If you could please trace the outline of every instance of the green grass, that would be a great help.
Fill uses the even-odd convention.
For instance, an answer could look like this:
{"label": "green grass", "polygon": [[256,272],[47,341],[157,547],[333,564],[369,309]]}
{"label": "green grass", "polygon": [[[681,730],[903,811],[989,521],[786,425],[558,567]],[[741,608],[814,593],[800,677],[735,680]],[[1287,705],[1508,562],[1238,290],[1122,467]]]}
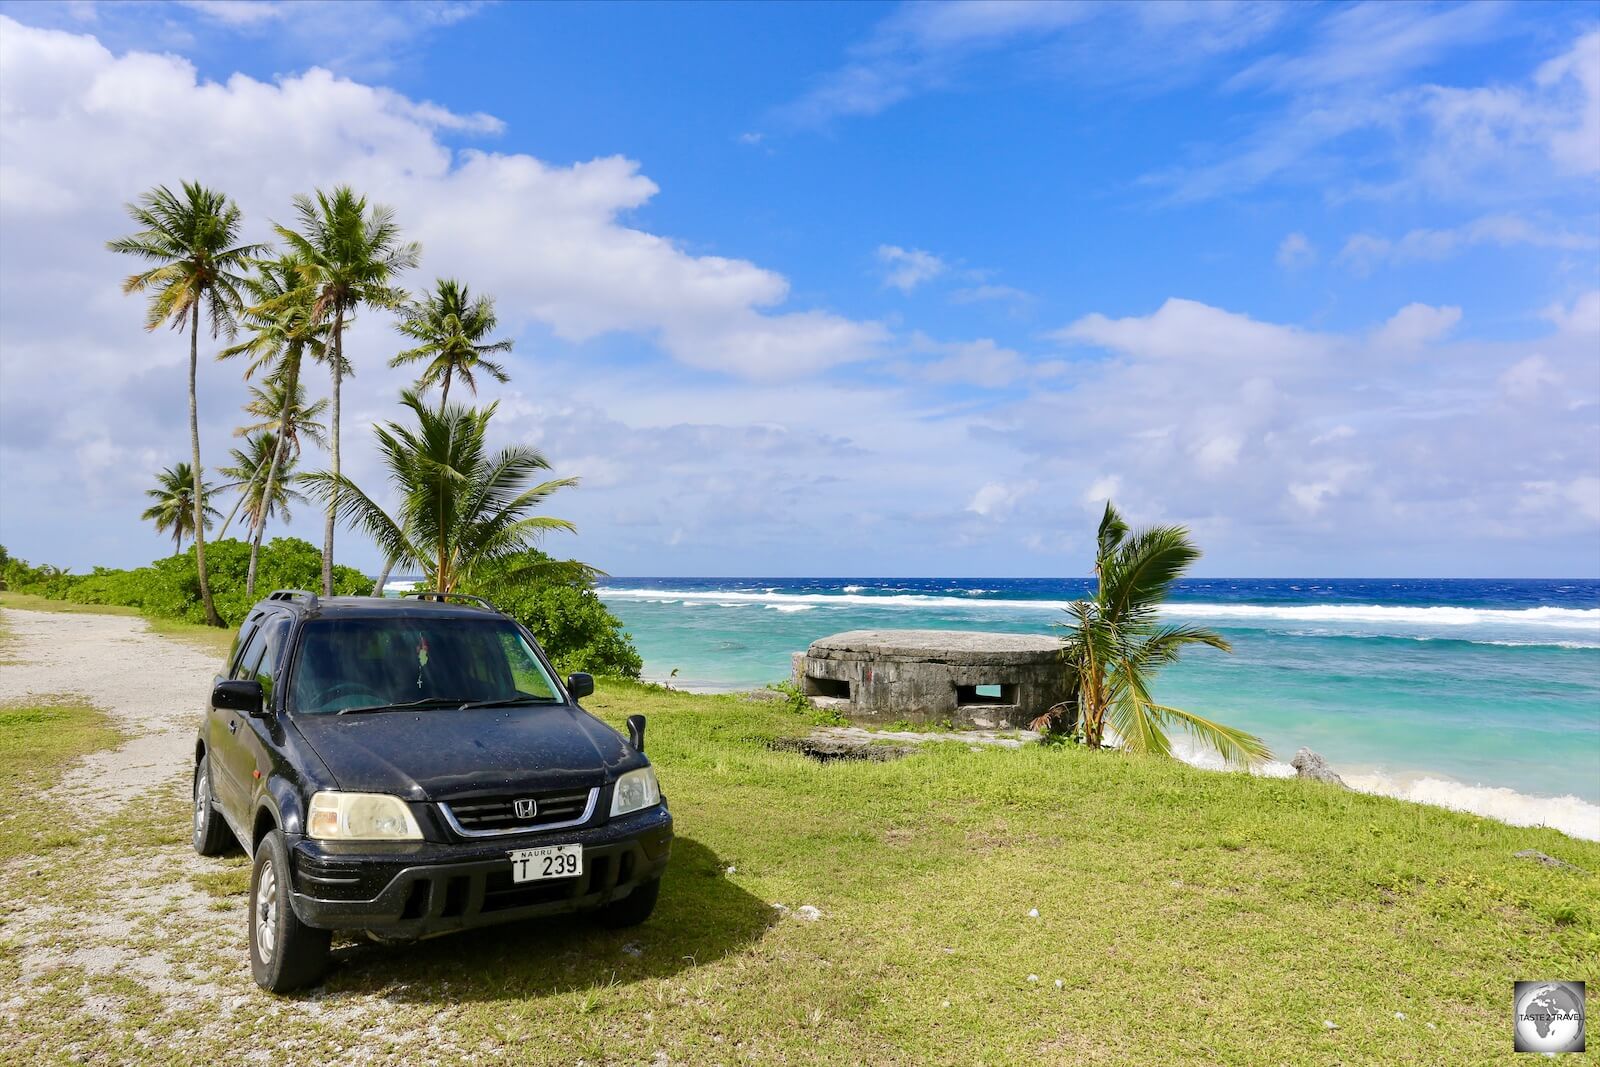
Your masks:
{"label": "green grass", "polygon": [[237,628],[218,628],[165,618],[143,615],[137,608],[113,605],[81,604],[10,591],[0,591],[0,608],[11,608],[34,611],[79,614],[99,614],[140,617],[144,618],[153,632],[177,639],[219,656],[227,656]]}
{"label": "green grass", "polygon": [[15,857],[73,846],[80,842],[72,822],[60,804],[42,800],[39,795],[57,783],[63,770],[80,756],[116,745],[121,736],[105,715],[93,708],[78,705],[0,706],[0,864]]}
{"label": "green grass", "polygon": [[[93,842],[46,851],[34,891],[92,903],[100,889],[81,872],[89,848],[144,862],[150,878],[201,891],[206,918],[233,934],[230,950],[171,946],[172,922],[153,918],[128,940],[140,953],[164,953],[178,974],[224,983],[234,1006],[121,986],[65,967],[22,1012],[21,1054],[62,1048],[110,1062],[135,1059],[207,1060],[240,1048],[279,1048],[298,1061],[345,1059],[364,1049],[382,1062],[479,1052],[528,1062],[671,1063],[1512,1063],[1508,1007],[1514,979],[1572,978],[1600,987],[1600,877],[1546,868],[1512,856],[1531,847],[1600,873],[1600,844],[1294,780],[1260,779],[1069,747],[1009,750],[942,744],[895,763],[818,762],[768,748],[773,738],[807,731],[807,716],[785,706],[603,680],[588,706],[616,726],[635,711],[649,715],[647,745],[673,809],[679,835],[656,917],[638,929],[610,933],[574,918],[518,924],[393,948],[340,939],[333,972],[311,1006],[252,993],[240,944],[247,877],[240,857],[182,860],[187,813],[176,785],[108,822]],[[428,1035],[426,1049],[392,1046],[339,1019],[343,1010],[395,1033]],[[124,1022],[84,1023],[91,993],[126,1003]],[[823,913],[812,923],[793,914],[808,903]],[[0,977],[15,953],[0,950]]]}
{"label": "green grass", "polygon": [[[554,1032],[571,1038],[571,1055],[605,1060],[609,1049],[665,1050],[673,1062],[706,1062],[742,1053],[763,1060],[818,1058],[834,1062],[1412,1062],[1469,1062],[1510,1053],[1507,1010],[1513,979],[1543,975],[1600,981],[1600,879],[1545,869],[1511,855],[1531,846],[1600,872],[1600,847],[1561,836],[1306,783],[1203,772],[1168,762],[1061,748],[1008,751],[947,744],[895,763],[821,763],[767,749],[768,739],[805,728],[785,707],[609,682],[590,704],[616,726],[633,711],[651,716],[647,744],[669,794],[680,837],[656,920],[633,933],[603,934],[564,922],[479,934],[359,957],[331,979],[332,992],[403,988],[402,1000],[431,1001],[447,982],[465,1036],[533,1043]],[[783,916],[772,903],[821,908],[818,922]]]}

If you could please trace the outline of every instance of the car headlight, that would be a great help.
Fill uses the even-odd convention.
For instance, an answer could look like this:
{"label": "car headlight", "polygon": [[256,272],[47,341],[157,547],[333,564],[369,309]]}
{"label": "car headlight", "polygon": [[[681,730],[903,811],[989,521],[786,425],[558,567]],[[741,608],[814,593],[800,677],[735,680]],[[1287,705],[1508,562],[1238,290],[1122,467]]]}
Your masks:
{"label": "car headlight", "polygon": [[420,840],[423,836],[408,806],[393,795],[322,791],[312,795],[307,829],[310,837],[325,840]]}
{"label": "car headlight", "polygon": [[626,814],[656,805],[660,802],[660,790],[652,767],[646,766],[622,775],[616,781],[610,815],[614,817]]}

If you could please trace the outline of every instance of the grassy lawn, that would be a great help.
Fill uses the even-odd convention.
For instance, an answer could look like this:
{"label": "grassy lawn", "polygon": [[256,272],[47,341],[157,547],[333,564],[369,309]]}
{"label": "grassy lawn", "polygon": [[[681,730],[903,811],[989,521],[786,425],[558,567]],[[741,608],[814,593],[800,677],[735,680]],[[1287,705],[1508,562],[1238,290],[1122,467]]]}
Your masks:
{"label": "grassy lawn", "polygon": [[205,651],[224,656],[228,653],[237,628],[216,628],[177,620],[145,616],[136,608],[112,605],[86,605],[10,591],[0,591],[0,608],[11,608],[44,612],[132,616],[144,618],[152,631],[195,645]]}
{"label": "grassy lawn", "polygon": [[57,782],[62,771],[77,757],[118,744],[120,734],[103,713],[88,707],[73,705],[47,706],[0,706],[0,864],[19,856],[75,845],[79,842],[58,805],[42,801],[38,797]]}
{"label": "grassy lawn", "polygon": [[[274,1046],[300,1063],[360,1056],[384,1063],[467,1056],[545,1063],[1415,1063],[1520,1062],[1510,1053],[1509,1004],[1513,979],[1575,978],[1600,988],[1600,879],[1512,858],[1532,847],[1600,873],[1600,844],[1301,782],[1202,772],[1169,763],[1068,749],[974,750],[954,742],[890,763],[820,763],[768,748],[771,739],[807,728],[786,706],[604,682],[588,706],[617,726],[633,711],[650,715],[649,740],[680,834],[657,915],[640,929],[610,933],[573,919],[523,924],[396,947],[341,940],[328,983],[305,999],[279,1000],[253,990],[243,952],[245,870],[240,859],[200,860],[185,852],[186,812],[178,782],[110,822],[86,848],[137,869],[162,905],[125,936],[130,960],[161,957],[181,984],[144,981],[132,965],[110,978],[64,965],[25,1011],[16,1046],[24,1056],[68,1047],[92,1060],[206,1060]],[[54,848],[33,887],[74,909],[99,894],[78,849]],[[65,716],[39,730],[73,733]],[[209,923],[211,940],[178,936]],[[197,899],[180,923],[177,901]]]}

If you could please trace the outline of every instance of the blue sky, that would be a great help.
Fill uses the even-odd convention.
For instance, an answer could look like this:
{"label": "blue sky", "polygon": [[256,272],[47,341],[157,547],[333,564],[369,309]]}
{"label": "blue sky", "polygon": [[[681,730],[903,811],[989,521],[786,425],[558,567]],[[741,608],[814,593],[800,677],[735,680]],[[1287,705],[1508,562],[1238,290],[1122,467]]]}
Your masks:
{"label": "blue sky", "polygon": [[[124,267],[100,245],[127,228],[118,205],[149,185],[195,176],[236,195],[262,238],[295,192],[348,180],[393,206],[425,249],[413,288],[450,273],[494,295],[516,347],[496,429],[504,439],[535,443],[585,486],[551,503],[581,534],[549,545],[619,574],[1082,574],[1095,514],[1108,493],[1137,521],[1185,521],[1198,532],[1209,575],[1595,575],[1600,569],[1600,30],[1592,4],[358,5],[0,4],[0,227],[0,540],[21,556],[72,565],[141,563],[163,547],[135,518],[152,473],[184,453],[181,338],[140,333],[138,304],[115,291]],[[388,416],[405,375],[383,368],[398,341],[383,315],[367,315],[351,335],[359,371],[347,397],[347,467],[375,479],[366,425]],[[227,443],[245,389],[231,369],[211,364],[202,395],[208,456]],[[340,558],[371,568],[373,550],[347,534]],[[315,534],[309,508],[292,530]]]}

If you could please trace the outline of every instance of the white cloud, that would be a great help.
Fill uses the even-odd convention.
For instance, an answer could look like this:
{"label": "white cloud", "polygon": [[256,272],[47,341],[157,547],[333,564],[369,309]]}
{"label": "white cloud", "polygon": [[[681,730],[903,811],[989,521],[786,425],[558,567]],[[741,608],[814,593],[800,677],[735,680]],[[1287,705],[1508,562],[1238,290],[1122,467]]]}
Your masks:
{"label": "white cloud", "polygon": [[1389,351],[1413,352],[1446,336],[1461,321],[1461,308],[1452,306],[1436,307],[1414,302],[1404,307],[1388,320],[1373,336],[1378,349]]}
{"label": "white cloud", "polygon": [[885,267],[884,284],[908,294],[919,285],[944,273],[947,265],[938,256],[920,249],[907,249],[893,245],[885,244],[879,246],[876,253],[878,259]]}
{"label": "white cloud", "polygon": [[915,352],[933,355],[938,358],[916,362],[899,362],[893,368],[906,377],[936,384],[963,384],[993,389],[1005,387],[1030,376],[1050,376],[1054,367],[1031,364],[1016,350],[1001,346],[989,337],[966,342],[938,342],[918,332],[913,336],[910,348]]}
{"label": "white cloud", "polygon": [[958,304],[969,304],[985,302],[1006,302],[1018,305],[1031,302],[1033,298],[1027,291],[1006,285],[987,283],[982,283],[955,290],[950,297],[951,301]]}
{"label": "white cloud", "polygon": [[1022,500],[1037,490],[1037,482],[1028,482],[1009,484],[998,482],[986,483],[975,492],[966,510],[987,519],[1000,519],[1010,514]]}
{"label": "white cloud", "polygon": [[[784,377],[867,357],[887,335],[881,326],[813,309],[787,310],[788,280],[743,259],[686,253],[674,241],[625,224],[620,217],[649,200],[658,189],[631,160],[615,157],[558,167],[526,155],[467,150],[454,154],[434,137],[437,129],[484,131],[499,128],[488,116],[462,116],[317,70],[269,84],[236,75],[225,84],[200,83],[191,65],[174,57],[134,53],[116,58],[90,39],[7,23],[0,37],[0,81],[7,104],[0,132],[0,206],[14,244],[60,246],[64,221],[94,245],[125,228],[116,205],[145,187],[190,175],[225,183],[262,232],[266,218],[284,218],[290,194],[345,179],[396,208],[411,235],[423,241],[430,272],[463,275],[501,299],[502,317],[542,322],[562,338],[581,341],[615,331],[655,338],[673,357],[693,366],[750,377]],[[114,268],[107,259],[94,287],[104,291]]]}
{"label": "white cloud", "polygon": [[1517,401],[1529,401],[1537,398],[1545,391],[1546,387],[1560,385],[1561,377],[1554,370],[1549,360],[1540,355],[1535,354],[1523,358],[1511,365],[1499,378],[1500,389],[1510,398]]}
{"label": "white cloud", "polygon": [[1518,245],[1561,250],[1592,250],[1600,247],[1600,237],[1557,228],[1545,228],[1513,215],[1493,215],[1481,217],[1457,227],[1442,229],[1419,228],[1410,230],[1397,241],[1367,233],[1351,235],[1335,261],[1361,276],[1369,275],[1378,265],[1443,260],[1466,248],[1483,245],[1506,247]]}
{"label": "white cloud", "polygon": [[1264,323],[1192,300],[1170,298],[1150,316],[1111,319],[1097,312],[1083,317],[1050,336],[1067,343],[1095,345],[1109,350],[1146,358],[1223,366],[1260,363],[1290,363],[1319,356],[1329,348],[1326,340],[1292,327]]}
{"label": "white cloud", "polygon": [[1317,258],[1316,250],[1307,237],[1301,232],[1291,232],[1284,237],[1277,250],[1276,262],[1282,269],[1293,270],[1308,266],[1315,262]]}
{"label": "white cloud", "polygon": [[1120,477],[1114,474],[1099,476],[1091,482],[1081,498],[1086,505],[1101,505],[1108,501],[1113,501],[1120,495],[1122,484]]}
{"label": "white cloud", "polygon": [[959,88],[963,71],[986,55],[1004,48],[1034,50],[1042,59],[1030,67],[1060,76],[1105,82],[1150,82],[1182,76],[1215,55],[1227,53],[1261,37],[1280,18],[1279,6],[1261,3],[1095,5],[1064,0],[956,0],[947,3],[905,4],[877,24],[868,37],[851,48],[847,63],[821,77],[809,91],[779,112],[788,121],[802,125],[820,125],[841,117],[872,116],[916,95]]}
{"label": "white cloud", "polygon": [[[1466,4],[1451,8],[1371,3],[1337,10],[1324,21],[1325,31],[1303,55],[1263,61],[1235,80],[1235,87],[1284,95],[1286,103],[1238,141],[1197,152],[1194,162],[1148,174],[1146,183],[1169,189],[1175,200],[1195,200],[1240,193],[1274,180],[1316,185],[1328,198],[1423,196],[1476,202],[1526,199],[1533,189],[1589,192],[1571,180],[1600,171],[1600,80],[1593,57],[1600,51],[1600,30],[1587,32],[1519,83],[1472,86],[1394,86],[1397,77],[1426,67],[1449,48],[1482,40],[1501,15],[1497,5]],[[1339,152],[1343,143],[1360,137],[1359,152]]]}

